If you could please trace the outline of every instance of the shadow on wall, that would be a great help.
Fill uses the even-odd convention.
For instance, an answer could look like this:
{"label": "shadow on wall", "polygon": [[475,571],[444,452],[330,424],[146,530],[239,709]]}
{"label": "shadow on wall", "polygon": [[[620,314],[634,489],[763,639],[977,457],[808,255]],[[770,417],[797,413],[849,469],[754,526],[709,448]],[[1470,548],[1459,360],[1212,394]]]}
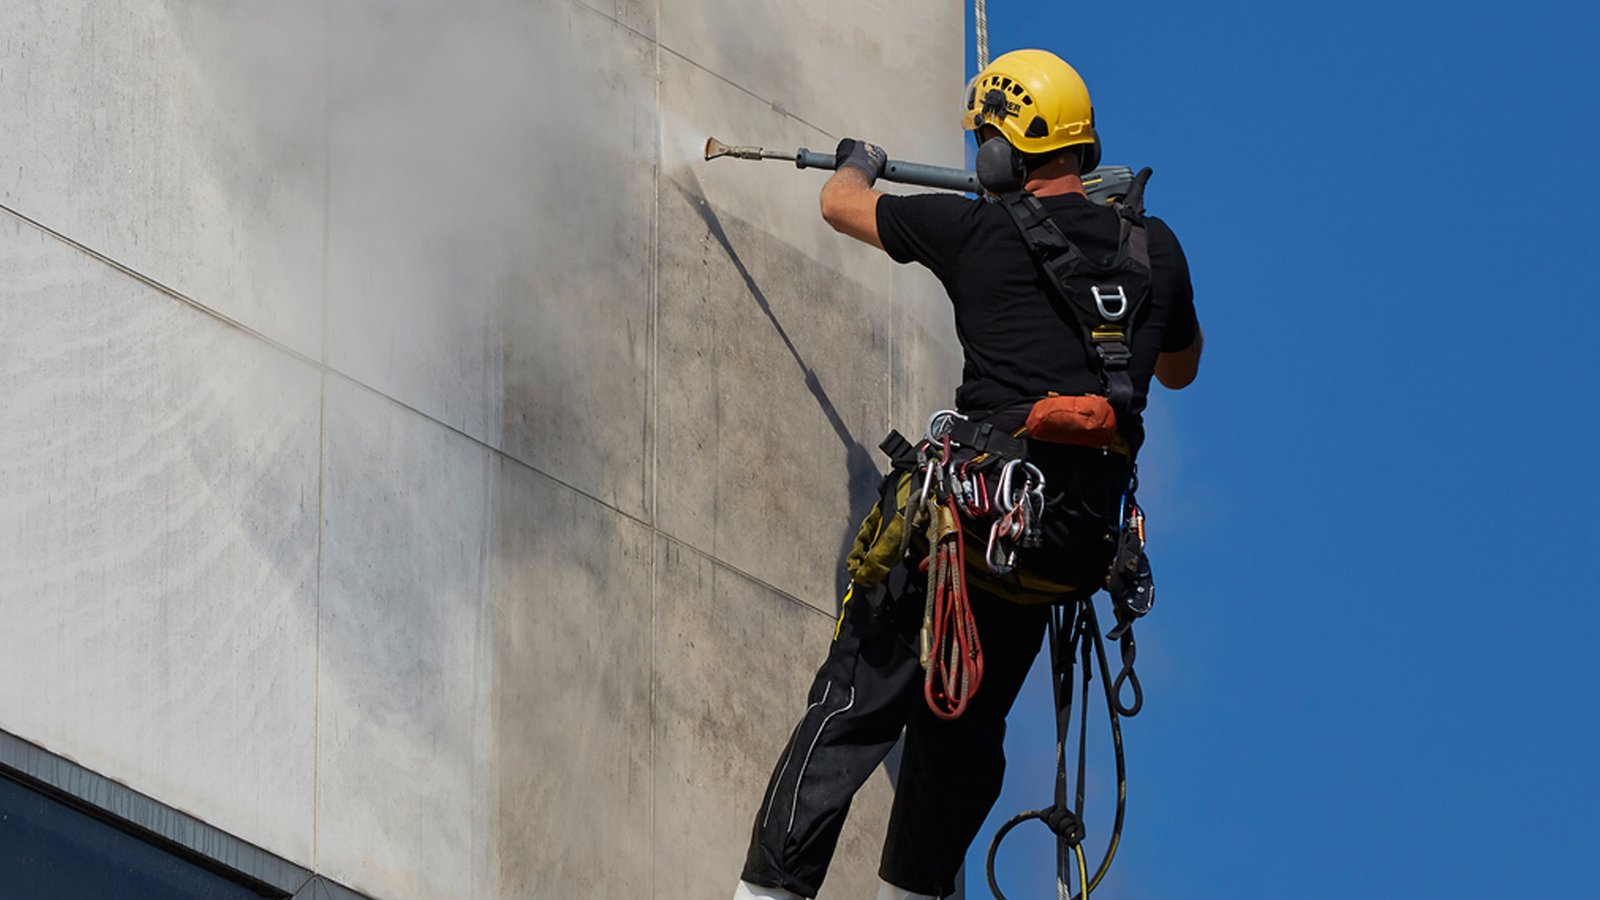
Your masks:
{"label": "shadow on wall", "polygon": [[768,298],[735,249],[726,231],[693,175],[685,174],[693,183],[671,178],[672,186],[698,214],[715,240],[735,267],[748,291],[771,324],[802,373],[806,387],[846,452],[846,476],[850,501],[850,516],[839,543],[839,550],[836,560],[835,597],[842,600],[850,579],[842,564],[854,541],[860,520],[877,500],[881,475],[875,463],[872,451],[851,433],[812,365],[807,362],[776,315]]}

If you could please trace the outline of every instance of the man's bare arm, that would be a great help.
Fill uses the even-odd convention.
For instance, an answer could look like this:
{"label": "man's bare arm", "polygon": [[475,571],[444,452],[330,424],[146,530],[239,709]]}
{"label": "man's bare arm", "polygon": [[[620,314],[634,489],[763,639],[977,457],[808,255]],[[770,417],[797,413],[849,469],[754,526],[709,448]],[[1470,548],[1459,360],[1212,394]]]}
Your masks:
{"label": "man's bare arm", "polygon": [[1181,390],[1193,382],[1197,375],[1203,348],[1203,332],[1197,327],[1195,339],[1188,348],[1180,351],[1160,353],[1156,361],[1155,374],[1160,383],[1168,389]]}
{"label": "man's bare arm", "polygon": [[825,182],[820,195],[821,212],[824,219],[837,231],[883,250],[876,220],[876,207],[882,193],[873,189],[866,173],[855,167],[841,167]]}

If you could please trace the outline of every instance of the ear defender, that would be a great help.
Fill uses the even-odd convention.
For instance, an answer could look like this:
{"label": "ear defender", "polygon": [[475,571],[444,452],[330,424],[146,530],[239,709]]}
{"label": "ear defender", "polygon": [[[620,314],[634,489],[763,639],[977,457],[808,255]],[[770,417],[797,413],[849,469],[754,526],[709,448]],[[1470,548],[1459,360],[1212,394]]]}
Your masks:
{"label": "ear defender", "polygon": [[1081,145],[1080,168],[1080,175],[1087,175],[1099,166],[1102,158],[1102,146],[1100,141],[1097,137],[1091,145]]}
{"label": "ear defender", "polygon": [[979,148],[976,159],[976,174],[981,185],[990,193],[1001,194],[1021,189],[1025,179],[1025,172],[1022,154],[1003,138],[996,137],[984,142]]}

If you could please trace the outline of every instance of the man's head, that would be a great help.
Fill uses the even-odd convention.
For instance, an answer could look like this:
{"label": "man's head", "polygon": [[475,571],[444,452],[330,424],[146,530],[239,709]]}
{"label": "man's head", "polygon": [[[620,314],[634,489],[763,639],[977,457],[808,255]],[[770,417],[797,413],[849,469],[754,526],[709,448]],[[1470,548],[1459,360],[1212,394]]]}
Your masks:
{"label": "man's head", "polygon": [[1073,68],[1054,54],[1041,50],[1017,50],[996,58],[967,86],[964,122],[966,129],[974,132],[980,143],[997,135],[1022,154],[1024,167],[1031,173],[1048,164],[1061,164],[1059,157],[1070,150],[1077,174],[1087,173],[1100,163],[1100,144],[1095,130],[1092,102],[1083,80]]}

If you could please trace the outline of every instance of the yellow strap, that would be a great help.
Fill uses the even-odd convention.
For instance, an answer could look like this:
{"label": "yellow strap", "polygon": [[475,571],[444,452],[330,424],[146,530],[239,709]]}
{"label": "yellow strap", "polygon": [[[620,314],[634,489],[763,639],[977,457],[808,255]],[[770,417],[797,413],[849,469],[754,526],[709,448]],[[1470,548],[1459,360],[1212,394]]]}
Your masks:
{"label": "yellow strap", "polygon": [[838,640],[842,630],[842,626],[848,604],[852,598],[854,585],[852,581],[852,585],[848,588],[841,601],[840,608],[840,612],[836,621],[836,625],[833,640]]}

